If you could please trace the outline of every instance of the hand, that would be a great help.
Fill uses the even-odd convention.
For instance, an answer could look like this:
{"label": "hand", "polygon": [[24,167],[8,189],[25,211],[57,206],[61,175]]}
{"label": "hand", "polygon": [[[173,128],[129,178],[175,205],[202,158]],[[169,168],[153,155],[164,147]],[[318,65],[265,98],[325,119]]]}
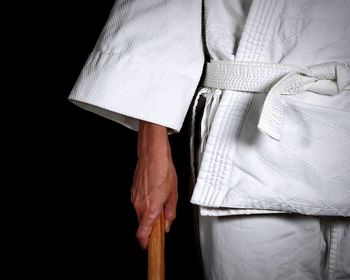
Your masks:
{"label": "hand", "polygon": [[175,218],[176,214],[176,207],[178,195],[177,190],[177,177],[171,154],[171,149],[168,140],[167,128],[154,124],[140,121],[139,127],[138,150],[138,162],[135,170],[133,184],[131,191],[131,200],[136,211],[139,223],[139,226],[136,235],[142,248],[146,249],[153,224],[163,210],[165,217],[165,231],[168,232],[171,224]]}

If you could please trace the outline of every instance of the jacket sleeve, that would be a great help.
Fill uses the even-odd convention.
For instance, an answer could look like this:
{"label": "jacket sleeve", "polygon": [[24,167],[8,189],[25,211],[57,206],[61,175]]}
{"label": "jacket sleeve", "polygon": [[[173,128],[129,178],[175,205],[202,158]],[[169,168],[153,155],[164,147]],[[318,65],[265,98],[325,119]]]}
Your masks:
{"label": "jacket sleeve", "polygon": [[114,5],[106,24],[75,85],[68,99],[80,107],[122,124],[134,130],[138,130],[138,120],[143,120],[166,126],[172,131],[178,132],[181,128],[186,114],[202,73],[204,57],[201,34],[201,1],[197,0],[121,0],[117,0]]}

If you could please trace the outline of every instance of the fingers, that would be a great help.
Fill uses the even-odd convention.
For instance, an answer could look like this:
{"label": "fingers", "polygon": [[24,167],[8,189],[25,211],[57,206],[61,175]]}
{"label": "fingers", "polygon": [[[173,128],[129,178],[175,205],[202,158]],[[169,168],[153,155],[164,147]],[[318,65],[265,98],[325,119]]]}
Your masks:
{"label": "fingers", "polygon": [[146,209],[139,222],[139,226],[136,235],[137,239],[138,238],[140,245],[143,249],[146,249],[148,244],[149,239],[152,229],[152,227],[154,223],[160,214],[161,214],[162,208],[155,208],[151,209]]}
{"label": "fingers", "polygon": [[170,196],[168,200],[165,204],[164,206],[165,222],[165,231],[168,232],[170,231],[170,227],[176,216],[176,208],[178,196],[177,192]]}
{"label": "fingers", "polygon": [[163,210],[165,211],[166,231],[168,232],[173,221],[176,215],[177,191],[177,178],[176,171],[171,161],[167,158],[159,161],[155,160],[148,160],[147,164],[143,161],[139,160],[134,175],[133,185],[131,189],[131,201],[136,211],[139,223],[139,226],[136,235],[142,248],[146,249],[148,244],[149,238],[151,234],[153,225]]}
{"label": "fingers", "polygon": [[[163,211],[163,207],[155,207],[146,209],[142,215],[138,215],[139,219],[139,226],[136,235],[139,241],[140,245],[143,249],[146,249],[148,244],[149,238],[151,234],[152,228],[154,223],[161,213]],[[177,193],[175,193],[169,197],[168,201],[164,204],[165,226],[165,232],[169,232],[172,223],[176,217],[176,208],[178,196]]]}

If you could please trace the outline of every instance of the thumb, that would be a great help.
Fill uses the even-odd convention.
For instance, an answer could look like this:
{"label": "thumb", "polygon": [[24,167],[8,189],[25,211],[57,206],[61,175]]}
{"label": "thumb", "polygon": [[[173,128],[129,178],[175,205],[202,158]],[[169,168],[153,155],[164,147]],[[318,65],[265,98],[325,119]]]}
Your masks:
{"label": "thumb", "polygon": [[165,232],[169,233],[171,225],[174,220],[176,216],[176,209],[177,199],[176,197],[172,199],[170,199],[168,200],[164,207],[165,226]]}

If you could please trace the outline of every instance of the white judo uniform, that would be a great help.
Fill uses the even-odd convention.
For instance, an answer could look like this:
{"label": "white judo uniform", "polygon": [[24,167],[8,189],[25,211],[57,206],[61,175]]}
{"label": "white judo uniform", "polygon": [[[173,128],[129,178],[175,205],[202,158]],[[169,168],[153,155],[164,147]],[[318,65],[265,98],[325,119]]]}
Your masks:
{"label": "white judo uniform", "polygon": [[[200,128],[199,149],[195,151],[192,138],[193,161],[200,166],[191,202],[200,206],[200,222],[201,246],[206,277],[210,279],[350,279],[350,144],[350,1],[288,0],[264,0],[246,1],[242,0],[190,1],[179,0],[147,1],[116,1],[106,25],[69,98],[75,104],[136,130],[140,119],[166,126],[172,133],[180,130],[191,102],[194,97],[194,114],[199,97],[205,100]],[[203,84],[198,84],[203,74]]]}

